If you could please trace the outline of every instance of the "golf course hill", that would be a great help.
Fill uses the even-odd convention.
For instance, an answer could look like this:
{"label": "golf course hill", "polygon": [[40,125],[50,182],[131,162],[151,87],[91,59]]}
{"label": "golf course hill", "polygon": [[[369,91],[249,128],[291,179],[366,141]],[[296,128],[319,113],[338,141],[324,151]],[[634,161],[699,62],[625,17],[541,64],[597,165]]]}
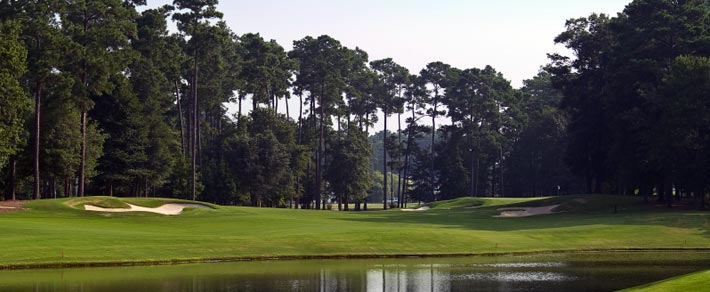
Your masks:
{"label": "golf course hill", "polygon": [[645,203],[641,197],[597,195],[576,195],[572,196],[537,198],[463,198],[411,207],[417,212],[405,212],[399,209],[383,211],[349,212],[221,206],[207,203],[174,199],[94,197],[26,201],[12,211],[0,213],[0,243],[4,251],[0,257],[0,268],[35,268],[153,264],[270,259],[352,258],[422,256],[446,256],[654,250],[701,251],[710,250],[710,214],[681,204],[673,208],[666,208],[665,204]]}

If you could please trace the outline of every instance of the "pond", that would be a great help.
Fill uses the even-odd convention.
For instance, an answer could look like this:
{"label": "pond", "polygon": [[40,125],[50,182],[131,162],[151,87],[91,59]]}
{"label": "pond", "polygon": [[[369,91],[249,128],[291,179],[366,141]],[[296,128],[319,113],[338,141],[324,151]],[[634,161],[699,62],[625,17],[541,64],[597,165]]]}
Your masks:
{"label": "pond", "polygon": [[97,291],[134,291],[138,292],[169,291],[189,292],[242,291],[432,291],[440,292],[475,291],[613,291],[710,268],[710,252],[651,253],[647,252],[630,253],[590,253],[492,257],[377,259],[357,260],[353,259],[268,261],[193,264],[180,265],[36,270],[16,270],[0,271],[0,291],[45,291],[49,292],[68,291],[84,292]]}

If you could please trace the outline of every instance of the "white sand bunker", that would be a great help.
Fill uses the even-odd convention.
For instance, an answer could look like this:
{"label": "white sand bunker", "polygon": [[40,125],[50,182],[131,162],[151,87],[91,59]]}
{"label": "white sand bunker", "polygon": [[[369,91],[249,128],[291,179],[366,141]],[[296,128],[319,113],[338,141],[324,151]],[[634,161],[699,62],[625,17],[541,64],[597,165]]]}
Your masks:
{"label": "white sand bunker", "polygon": [[415,209],[401,209],[401,211],[410,212],[417,212],[426,211],[432,209],[428,206],[422,206],[422,207]]}
{"label": "white sand bunker", "polygon": [[533,207],[517,207],[499,208],[496,210],[501,211],[500,215],[494,216],[500,218],[512,218],[527,217],[541,215],[560,213],[552,211],[561,205],[549,205],[551,206]]}
{"label": "white sand bunker", "polygon": [[153,208],[137,206],[136,205],[128,204],[129,208],[104,208],[91,205],[84,205],[85,210],[91,211],[104,212],[114,213],[135,212],[148,212],[160,214],[165,215],[178,215],[182,213],[184,209],[189,208],[196,208],[209,209],[209,207],[204,205],[199,204],[179,203],[168,203],[161,206]]}

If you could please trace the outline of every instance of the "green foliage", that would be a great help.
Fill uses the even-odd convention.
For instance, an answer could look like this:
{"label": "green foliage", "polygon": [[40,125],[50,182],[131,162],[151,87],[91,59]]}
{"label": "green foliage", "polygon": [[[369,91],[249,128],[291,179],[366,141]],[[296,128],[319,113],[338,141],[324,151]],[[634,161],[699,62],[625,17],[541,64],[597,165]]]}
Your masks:
{"label": "green foliage", "polygon": [[[691,193],[703,200],[708,185],[689,174],[704,172],[698,164],[689,163],[690,157],[680,158],[676,153],[695,147],[691,132],[698,117],[677,121],[691,114],[689,108],[702,109],[699,104],[693,102],[704,88],[702,61],[688,61],[694,58],[708,56],[709,21],[707,15],[710,11],[707,1],[636,0],[627,6],[624,12],[613,18],[595,14],[588,17],[568,21],[566,30],[555,39],[574,51],[576,59],[553,54],[553,62],[548,68],[554,84],[564,93],[562,105],[569,117],[567,159],[573,171],[586,178],[588,192],[602,192],[633,193],[637,190],[644,196],[650,196],[656,190],[659,199],[671,203],[672,189],[687,196]],[[697,78],[693,83],[683,83],[682,78]],[[695,63],[697,71],[689,69],[689,63]],[[686,54],[690,59],[676,60]],[[695,93],[686,88],[699,89]]]}
{"label": "green foliage", "polygon": [[510,157],[506,162],[507,174],[511,194],[526,194],[532,196],[577,193],[584,191],[583,183],[571,172],[560,154],[564,152],[567,146],[567,129],[569,121],[567,114],[558,108],[562,94],[553,87],[549,73],[542,72],[533,78],[524,82],[525,86],[521,90],[523,97],[519,106],[525,114],[525,122],[511,150]]}
{"label": "green foliage", "polygon": [[287,96],[290,83],[291,72],[295,69],[295,62],[288,58],[287,54],[283,48],[273,40],[267,42],[258,34],[254,34],[248,33],[240,37],[240,52],[243,59],[243,63],[241,67],[240,78],[244,84],[239,97],[242,100],[246,94],[250,94],[254,104],[266,104],[273,108],[275,99]]}
{"label": "green foliage", "polygon": [[325,177],[329,181],[330,187],[334,194],[344,203],[361,201],[365,198],[372,185],[370,174],[370,162],[371,150],[366,138],[365,134],[355,128],[351,128],[345,137],[340,138],[333,144],[332,159]]}
{"label": "green foliage", "polygon": [[662,103],[664,110],[657,126],[658,131],[654,146],[650,152],[653,158],[671,167],[675,175],[675,181],[695,191],[704,193],[709,186],[707,180],[710,173],[710,101],[707,97],[710,90],[710,59],[706,57],[681,56],[674,61],[662,84],[662,91],[665,97]]}
{"label": "green foliage", "polygon": [[20,78],[26,70],[27,51],[20,40],[21,27],[18,22],[8,21],[0,22],[0,56],[0,169],[6,165],[9,156],[13,155],[22,147],[24,132],[23,122],[25,115],[30,110],[30,104],[20,84]]}
{"label": "green foliage", "polygon": [[[228,175],[237,179],[233,188],[232,199],[236,202],[257,206],[283,207],[288,205],[291,198],[298,197],[297,190],[302,190],[302,186],[296,184],[297,179],[301,177],[304,171],[304,150],[296,144],[296,126],[283,115],[277,115],[270,109],[256,108],[251,114],[250,118],[240,121],[245,124],[244,131],[233,131],[224,139],[224,162],[227,166]],[[212,196],[224,196],[224,194],[212,194]]]}

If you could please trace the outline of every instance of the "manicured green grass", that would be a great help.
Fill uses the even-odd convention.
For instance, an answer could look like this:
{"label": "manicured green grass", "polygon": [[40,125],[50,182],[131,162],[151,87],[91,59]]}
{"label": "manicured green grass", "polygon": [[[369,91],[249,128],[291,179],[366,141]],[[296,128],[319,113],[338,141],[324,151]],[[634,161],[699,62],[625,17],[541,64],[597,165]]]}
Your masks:
{"label": "manicured green grass", "polygon": [[710,291],[710,269],[709,271],[705,271],[682,276],[641,286],[628,289],[621,291],[628,292],[656,292],[679,291],[692,291],[697,292]]}
{"label": "manicured green grass", "polygon": [[[0,213],[0,266],[25,265],[158,261],[264,257],[396,255],[468,254],[573,250],[679,248],[710,248],[710,213],[690,210],[674,210],[644,205],[640,198],[604,196],[572,196],[529,200],[512,199],[484,199],[470,198],[434,204],[432,210],[421,212],[403,212],[399,210],[363,212],[350,212],[222,207],[215,209],[188,209],[180,216],[166,216],[149,213],[101,213],[85,211],[66,204],[72,199],[43,200],[26,203],[27,211]],[[538,206],[560,204],[563,213],[527,218],[494,218],[499,207],[511,203],[515,206]],[[165,202],[158,199],[131,199],[123,201],[143,206],[156,206]],[[465,208],[479,205],[483,207]]]}

